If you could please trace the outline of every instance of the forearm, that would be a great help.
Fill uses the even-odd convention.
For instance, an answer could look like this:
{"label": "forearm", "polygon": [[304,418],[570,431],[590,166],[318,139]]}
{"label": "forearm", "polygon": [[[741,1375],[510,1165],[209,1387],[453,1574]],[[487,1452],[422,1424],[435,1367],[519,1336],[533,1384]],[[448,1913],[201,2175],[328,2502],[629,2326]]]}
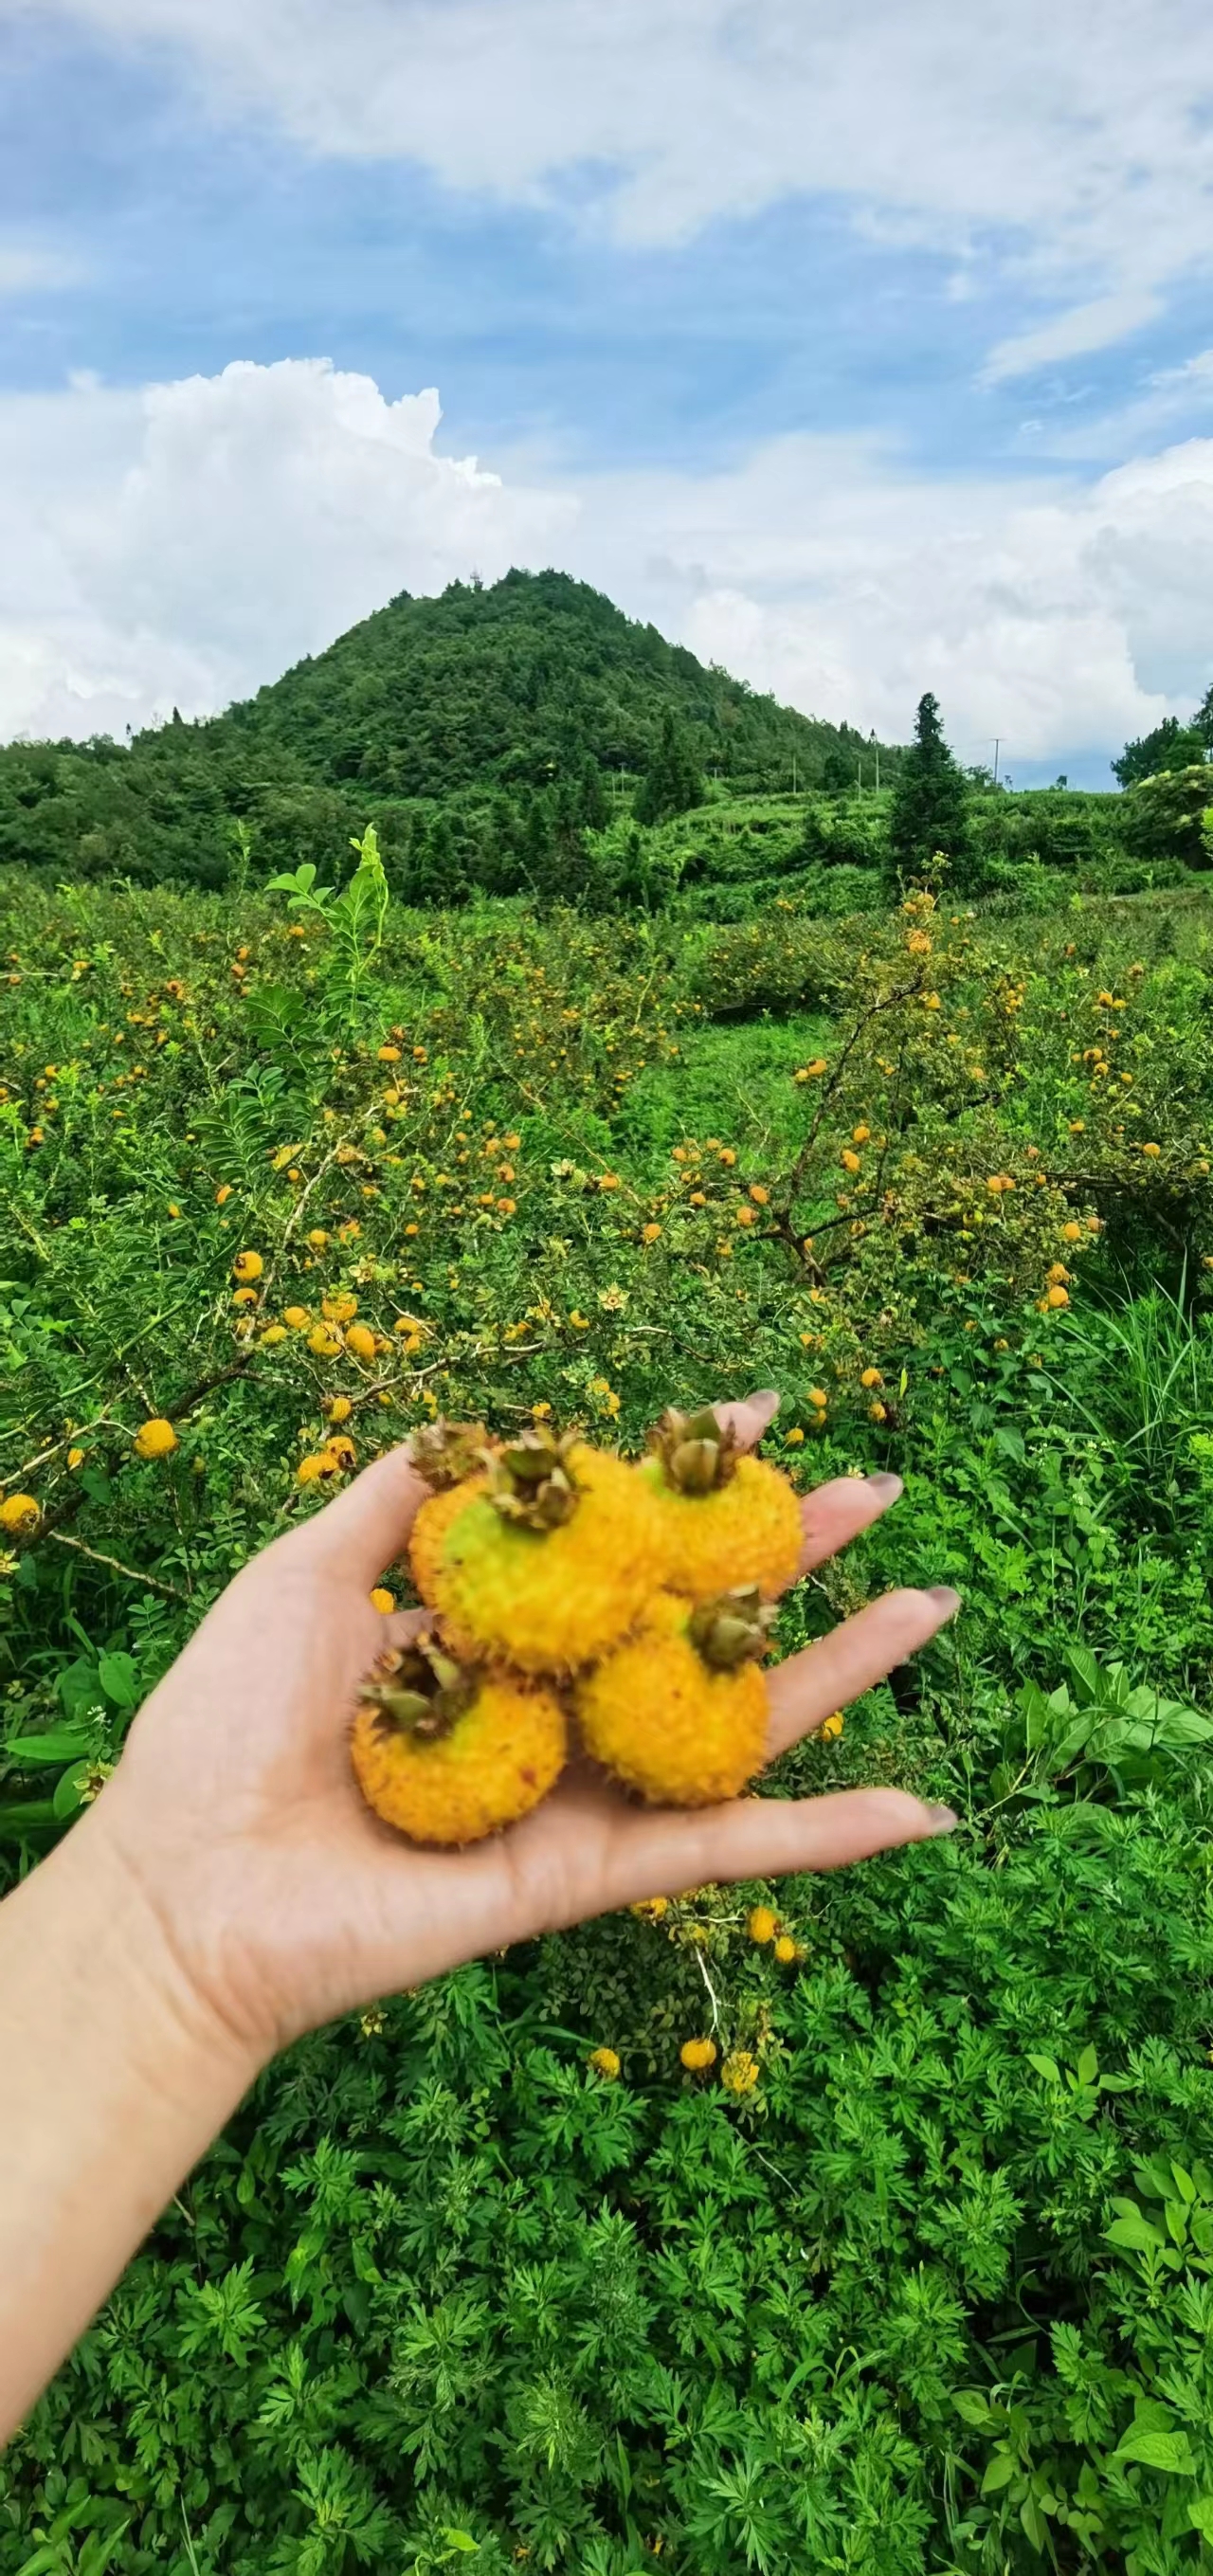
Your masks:
{"label": "forearm", "polygon": [[205,2011],[177,1965],[155,1914],[93,1811],[0,1907],[0,2441],[8,2436],[101,2305],[153,2221],[240,2100],[258,2066]]}

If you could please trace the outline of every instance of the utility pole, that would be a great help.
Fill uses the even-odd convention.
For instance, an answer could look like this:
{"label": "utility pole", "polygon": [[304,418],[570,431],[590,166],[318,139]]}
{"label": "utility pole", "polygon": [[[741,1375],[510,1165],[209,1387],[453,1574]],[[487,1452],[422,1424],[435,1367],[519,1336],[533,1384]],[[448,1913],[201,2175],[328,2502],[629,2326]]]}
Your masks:
{"label": "utility pole", "polygon": [[862,760],[857,761],[857,772],[858,792],[862,795]]}
{"label": "utility pole", "polygon": [[880,784],[879,761],[879,750],[877,745],[875,752],[875,784],[876,792],[879,793]]}
{"label": "utility pole", "polygon": [[995,787],[998,783],[999,759],[1001,737],[994,737],[994,767],[993,774]]}
{"label": "utility pole", "polygon": [[797,775],[797,762],[795,753],[793,750],[792,759],[792,774],[793,796],[798,792]]}

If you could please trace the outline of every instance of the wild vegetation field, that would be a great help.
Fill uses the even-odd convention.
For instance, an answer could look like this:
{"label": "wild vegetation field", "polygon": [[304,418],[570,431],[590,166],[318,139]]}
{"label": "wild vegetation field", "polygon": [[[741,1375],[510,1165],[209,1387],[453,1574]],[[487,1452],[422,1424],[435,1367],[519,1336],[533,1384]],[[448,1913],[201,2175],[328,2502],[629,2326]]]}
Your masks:
{"label": "wild vegetation field", "polygon": [[[35,1863],[116,1760],[131,1713],[235,1567],[344,1475],[435,1412],[584,1423],[634,1449],[663,1404],[778,1384],[784,1403],[767,1445],[799,1480],[893,1465],[907,1489],[889,1520],[788,1599],[779,1635],[788,1649],[892,1581],[957,1583],[965,1606],[942,1641],[768,1776],[764,1795],[891,1779],[958,1808],[958,1834],[833,1878],[680,1894],[485,1962],[303,2042],[268,2075],[188,2185],[0,2466],[0,2576],[321,2576],[453,2566],[681,2576],[983,2576],[1049,2567],[1167,2576],[1213,2566],[1213,1601],[1213,907],[1201,884],[1114,900],[1036,885],[1030,912],[915,895],[898,910],[828,920],[789,894],[741,919],[392,907],[369,847],[343,902],[318,908],[316,882],[232,895],[6,880],[0,929],[0,1522],[0,1879]],[[748,2092],[720,2085],[726,2050],[754,2060]],[[716,2038],[716,2069],[684,2070],[685,2040]]]}

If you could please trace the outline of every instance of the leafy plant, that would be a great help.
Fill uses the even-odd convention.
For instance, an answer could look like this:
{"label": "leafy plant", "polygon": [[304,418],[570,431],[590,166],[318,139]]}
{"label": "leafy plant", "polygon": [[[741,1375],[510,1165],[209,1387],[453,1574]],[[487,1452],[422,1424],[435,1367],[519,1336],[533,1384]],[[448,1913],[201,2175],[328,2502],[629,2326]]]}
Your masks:
{"label": "leafy plant", "polygon": [[1046,1695],[1035,1682],[1027,1682],[1018,1693],[1015,1720],[1008,1734],[1003,1760],[990,1777],[995,1800],[1049,1796],[1064,1783],[1080,1798],[1110,1790],[1120,1796],[1163,1778],[1169,1765],[1213,1741],[1213,1719],[1167,1698],[1146,1684],[1132,1685],[1123,1664],[1100,1666],[1088,1648],[1074,1644],[1066,1655],[1073,1690],[1064,1682]]}
{"label": "leafy plant", "polygon": [[[7,879],[0,1166],[8,1219],[0,1316],[0,1488],[40,1507],[0,1555],[0,1869],[6,1883],[44,1854],[117,1759],[131,1714],[244,1557],[311,1504],[296,1475],[341,1400],[359,1464],[439,1409],[512,1428],[538,1410],[638,1448],[661,1405],[770,1381],[785,1393],[770,1448],[802,1483],[888,1466],[906,1479],[899,1510],[787,1598],[778,1637],[789,1652],[894,1583],[956,1581],[965,1609],[947,1639],[777,1765],[762,1792],[782,1798],[875,1781],[952,1803],[959,1835],[854,1871],[767,1887],[654,1891],[647,1907],[530,1944],[307,2039],[266,2076],[177,2199],[0,2466],[0,2576],[354,2576],[359,2567],[715,2576],[833,2567],[854,2576],[1201,2576],[1213,2553],[1209,2120],[1213,1473],[1210,912],[1204,893],[1058,902],[1024,912],[941,901],[829,920],[777,890],[738,924],[467,900],[456,914],[385,905],[373,868],[362,914],[316,878],[242,896]],[[791,846],[796,815],[755,795],[741,820],[722,798],[652,836],[676,857],[717,832],[739,865]],[[171,1416],[177,1447],[152,1462],[133,1437],[149,1414]],[[314,1330],[351,1297],[371,1346]],[[718,2072],[734,2050],[757,2070],[737,2099]],[[760,1902],[791,1949],[750,1938]],[[709,2036],[716,2061],[684,2067],[682,2044]]]}
{"label": "leafy plant", "polygon": [[311,862],[268,880],[267,891],[287,894],[296,908],[321,920],[332,935],[335,961],[332,979],[353,1023],[356,1019],[382,948],[390,900],[390,894],[374,826],[368,825],[361,838],[350,841],[359,863],[341,893],[316,885],[317,870]]}

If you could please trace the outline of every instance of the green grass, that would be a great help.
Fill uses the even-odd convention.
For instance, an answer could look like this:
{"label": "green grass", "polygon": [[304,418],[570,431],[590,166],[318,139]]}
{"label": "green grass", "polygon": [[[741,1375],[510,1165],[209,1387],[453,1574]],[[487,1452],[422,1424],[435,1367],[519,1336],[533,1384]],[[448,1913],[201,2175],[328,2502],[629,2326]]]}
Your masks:
{"label": "green grass", "polygon": [[736,1148],[748,1169],[778,1166],[790,1158],[803,1125],[803,1112],[788,1079],[790,1067],[815,1054],[827,1043],[830,1024],[822,1014],[794,1012],[777,1022],[760,1021],[739,1026],[702,1025],[685,1039],[676,1074],[667,1067],[647,1069],[636,1082],[618,1124],[630,1167],[639,1183],[663,1177],[669,1152],[687,1135],[700,1141],[713,1133]]}

